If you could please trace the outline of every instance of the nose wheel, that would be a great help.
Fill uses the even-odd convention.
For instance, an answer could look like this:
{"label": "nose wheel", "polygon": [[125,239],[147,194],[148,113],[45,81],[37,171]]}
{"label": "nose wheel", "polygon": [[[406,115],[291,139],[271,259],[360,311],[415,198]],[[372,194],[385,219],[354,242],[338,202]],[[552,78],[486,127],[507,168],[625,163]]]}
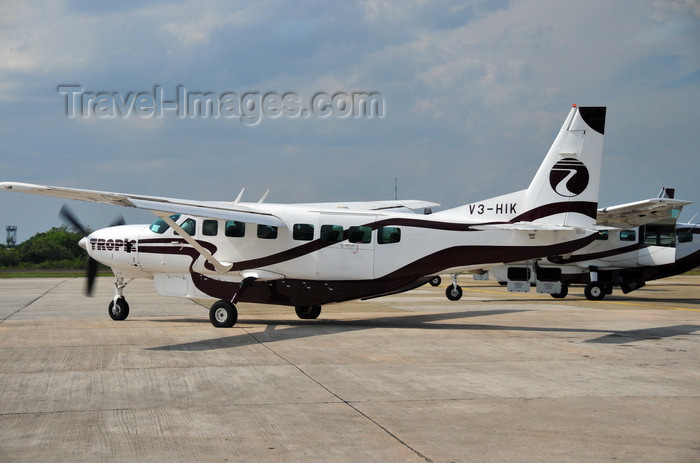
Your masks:
{"label": "nose wheel", "polygon": [[110,316],[113,320],[118,321],[124,320],[128,317],[129,313],[129,305],[124,297],[119,297],[114,300],[110,302],[108,310]]}
{"label": "nose wheel", "polygon": [[446,289],[445,293],[448,300],[453,301],[457,301],[461,299],[463,292],[461,287],[457,283],[457,278],[458,274],[454,273],[455,274],[451,274],[451,278],[452,282]]}
{"label": "nose wheel", "polygon": [[114,320],[117,321],[125,320],[129,314],[129,305],[123,295],[123,290],[127,284],[122,277],[118,277],[115,283],[115,295],[113,299],[110,303],[108,309],[109,316]]}

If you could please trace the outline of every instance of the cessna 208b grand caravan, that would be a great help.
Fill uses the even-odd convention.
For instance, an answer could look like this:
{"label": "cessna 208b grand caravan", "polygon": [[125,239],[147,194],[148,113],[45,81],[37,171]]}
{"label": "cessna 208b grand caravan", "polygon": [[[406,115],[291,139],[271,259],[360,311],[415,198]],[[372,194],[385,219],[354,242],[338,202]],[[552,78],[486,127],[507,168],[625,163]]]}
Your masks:
{"label": "cessna 208b grand caravan", "polygon": [[199,302],[215,300],[209,311],[211,323],[217,327],[231,327],[237,322],[239,301],[294,306],[300,319],[317,319],[324,304],[393,294],[419,287],[441,273],[453,273],[453,284],[447,291],[462,291],[456,283],[457,273],[482,270],[502,263],[569,254],[594,240],[606,107],[573,107],[527,189],[431,214],[415,214],[410,210],[438,206],[425,201],[389,201],[307,204],[243,203],[239,198],[232,202],[198,201],[7,182],[0,183],[5,190],[147,209],[159,218],[151,225],[120,225],[94,231],[80,241],[91,258],[110,267],[116,276],[115,294],[108,311],[113,320],[125,319],[130,309],[122,292],[130,278],[152,278],[159,294],[186,297]]}

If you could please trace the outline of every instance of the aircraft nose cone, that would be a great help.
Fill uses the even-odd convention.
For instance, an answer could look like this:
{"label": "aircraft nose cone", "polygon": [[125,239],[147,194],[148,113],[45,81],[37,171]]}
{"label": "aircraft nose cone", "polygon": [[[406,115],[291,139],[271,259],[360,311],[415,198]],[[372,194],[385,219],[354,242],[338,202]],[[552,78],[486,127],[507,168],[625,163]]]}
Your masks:
{"label": "aircraft nose cone", "polygon": [[87,250],[87,237],[83,237],[83,238],[79,240],[78,245],[82,248],[86,250]]}

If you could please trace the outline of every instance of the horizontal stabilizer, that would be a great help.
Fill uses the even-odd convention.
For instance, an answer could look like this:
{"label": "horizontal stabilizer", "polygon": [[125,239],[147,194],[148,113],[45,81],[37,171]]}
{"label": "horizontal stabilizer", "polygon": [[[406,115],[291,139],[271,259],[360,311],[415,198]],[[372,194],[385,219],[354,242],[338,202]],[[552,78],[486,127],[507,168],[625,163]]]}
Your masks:
{"label": "horizontal stabilizer", "polygon": [[668,198],[653,198],[640,201],[598,209],[597,214],[597,224],[611,227],[624,228],[630,228],[646,224],[664,221],[671,223],[675,222],[683,206],[690,204],[693,202]]}
{"label": "horizontal stabilizer", "polygon": [[484,231],[493,230],[527,231],[529,232],[536,231],[576,231],[582,233],[596,231],[592,228],[586,228],[553,224],[546,224],[530,222],[517,222],[515,223],[487,224],[483,225],[474,225],[470,226],[471,229]]}

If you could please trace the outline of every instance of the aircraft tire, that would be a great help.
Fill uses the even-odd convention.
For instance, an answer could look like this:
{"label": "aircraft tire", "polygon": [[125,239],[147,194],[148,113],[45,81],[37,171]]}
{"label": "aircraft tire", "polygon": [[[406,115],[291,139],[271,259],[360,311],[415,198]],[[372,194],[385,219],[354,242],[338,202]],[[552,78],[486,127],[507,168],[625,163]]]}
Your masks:
{"label": "aircraft tire", "polygon": [[584,292],[585,297],[589,300],[594,301],[603,300],[605,296],[606,292],[605,287],[601,283],[597,282],[591,282],[586,285]]}
{"label": "aircraft tire", "polygon": [[429,284],[434,287],[436,287],[440,285],[441,283],[441,277],[439,276],[435,276],[429,280]]}
{"label": "aircraft tire", "polygon": [[234,326],[237,320],[238,314],[236,307],[233,303],[225,300],[219,300],[212,305],[210,309],[210,321],[214,327],[221,328],[228,328]]}
{"label": "aircraft tire", "polygon": [[550,293],[551,296],[556,299],[561,299],[565,298],[568,294],[568,285],[564,284],[562,284],[561,289],[561,291],[557,293]]}
{"label": "aircraft tire", "polygon": [[295,311],[297,315],[300,319],[317,319],[321,312],[323,306],[317,305],[313,306],[296,306]]}
{"label": "aircraft tire", "polygon": [[114,300],[111,301],[109,305],[108,312],[110,316],[113,320],[118,321],[124,320],[128,317],[129,313],[129,305],[124,297],[119,297],[117,300],[116,306]]}
{"label": "aircraft tire", "polygon": [[462,288],[458,285],[454,285],[450,284],[447,288],[445,293],[448,300],[452,301],[456,301],[460,300],[463,294]]}

